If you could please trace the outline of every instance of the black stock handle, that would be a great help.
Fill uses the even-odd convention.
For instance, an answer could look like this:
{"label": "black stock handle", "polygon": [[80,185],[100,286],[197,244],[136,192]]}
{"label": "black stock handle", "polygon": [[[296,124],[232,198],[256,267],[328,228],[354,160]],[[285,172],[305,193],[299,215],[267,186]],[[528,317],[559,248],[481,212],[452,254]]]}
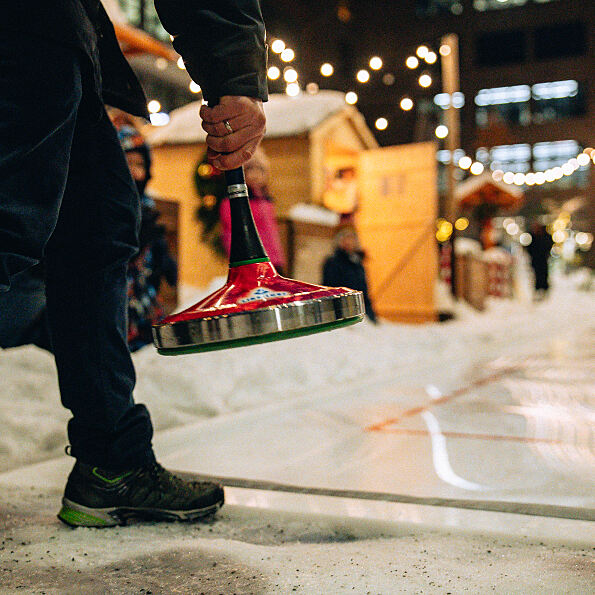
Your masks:
{"label": "black stock handle", "polygon": [[[243,167],[242,166],[224,172],[227,188],[227,194],[230,203],[231,231],[230,267],[256,262],[267,262],[269,259],[255,224],[249,201],[248,189],[245,182]],[[219,99],[209,101],[209,105],[214,106],[218,104]]]}

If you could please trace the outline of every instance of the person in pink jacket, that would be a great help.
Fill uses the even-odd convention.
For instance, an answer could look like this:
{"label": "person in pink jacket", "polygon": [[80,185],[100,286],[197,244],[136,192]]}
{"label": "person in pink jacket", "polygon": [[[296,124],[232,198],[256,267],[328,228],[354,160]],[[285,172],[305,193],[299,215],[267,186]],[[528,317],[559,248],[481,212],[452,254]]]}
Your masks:
{"label": "person in pink jacket", "polygon": [[[286,260],[280,238],[273,200],[268,192],[267,185],[270,167],[268,159],[262,148],[258,147],[252,158],[244,166],[245,178],[249,191],[251,207],[255,222],[265,248],[273,264],[279,273],[283,273],[286,266]],[[228,256],[230,252],[231,238],[231,221],[229,199],[225,198],[220,204],[221,239]]]}

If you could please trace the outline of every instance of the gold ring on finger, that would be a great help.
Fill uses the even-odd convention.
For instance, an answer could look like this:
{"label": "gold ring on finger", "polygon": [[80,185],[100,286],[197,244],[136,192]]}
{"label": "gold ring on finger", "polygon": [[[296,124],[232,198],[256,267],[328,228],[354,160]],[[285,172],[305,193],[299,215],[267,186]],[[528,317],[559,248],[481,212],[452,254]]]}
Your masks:
{"label": "gold ring on finger", "polygon": [[223,123],[226,129],[229,134],[233,134],[233,128],[232,128],[230,123],[228,120],[224,120]]}

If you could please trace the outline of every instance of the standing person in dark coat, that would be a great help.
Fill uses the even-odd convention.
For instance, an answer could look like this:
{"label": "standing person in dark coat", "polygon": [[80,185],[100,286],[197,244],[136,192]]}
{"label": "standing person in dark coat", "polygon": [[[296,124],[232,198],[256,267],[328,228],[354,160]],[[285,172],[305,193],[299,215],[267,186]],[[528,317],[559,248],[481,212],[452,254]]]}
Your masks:
{"label": "standing person in dark coat", "polygon": [[[127,516],[190,520],[214,511],[223,503],[223,490],[218,484],[190,482],[178,478],[158,465],[152,447],[152,426],[147,408],[133,401],[135,374],[126,339],[126,272],[128,261],[138,251],[139,198],[115,131],[104,109],[105,103],[146,118],[146,97],[122,54],[111,23],[99,0],[25,0],[3,3],[0,24],[0,286],[0,291],[9,291],[13,277],[44,259],[49,322],[63,405],[73,412],[68,427],[70,453],[77,459],[68,480],[59,517],[69,525],[110,526],[124,523]],[[208,101],[219,105],[200,108],[211,162],[219,169],[232,169],[244,163],[254,152],[263,135],[266,122],[261,102],[267,100],[265,31],[258,0],[155,0],[156,8],[192,78],[201,86]]]}
{"label": "standing person in dark coat", "polygon": [[323,285],[334,287],[346,287],[363,292],[366,314],[372,322],[376,323],[377,319],[369,296],[365,270],[363,264],[364,254],[360,247],[358,237],[354,228],[350,226],[344,226],[338,231],[335,237],[336,248],[333,254],[325,261],[323,269]]}
{"label": "standing person in dark coat", "polygon": [[543,298],[549,289],[549,268],[548,263],[553,245],[553,241],[551,237],[547,232],[545,226],[536,223],[532,228],[532,241],[526,248],[531,260],[531,265],[534,272],[536,297],[539,299]]}

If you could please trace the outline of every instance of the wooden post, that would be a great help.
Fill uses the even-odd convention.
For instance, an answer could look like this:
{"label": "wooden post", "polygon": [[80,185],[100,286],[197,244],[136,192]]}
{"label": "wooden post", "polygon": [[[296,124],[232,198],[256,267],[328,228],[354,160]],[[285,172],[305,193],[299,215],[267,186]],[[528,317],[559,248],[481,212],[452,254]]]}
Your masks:
{"label": "wooden post", "polygon": [[459,73],[459,59],[458,38],[457,34],[447,34],[441,38],[441,45],[450,48],[448,52],[441,52],[442,82],[442,91],[450,96],[450,102],[445,114],[445,120],[448,131],[445,143],[446,148],[450,151],[451,158],[447,165],[447,199],[445,213],[447,220],[453,223],[453,231],[450,239],[451,251],[451,280],[452,294],[456,297],[456,273],[455,240],[456,231],[454,224],[457,214],[457,209],[455,199],[455,191],[456,181],[455,174],[457,166],[454,161],[454,151],[460,148],[460,117],[459,110],[454,107],[452,99],[454,93],[459,91],[460,84]]}

